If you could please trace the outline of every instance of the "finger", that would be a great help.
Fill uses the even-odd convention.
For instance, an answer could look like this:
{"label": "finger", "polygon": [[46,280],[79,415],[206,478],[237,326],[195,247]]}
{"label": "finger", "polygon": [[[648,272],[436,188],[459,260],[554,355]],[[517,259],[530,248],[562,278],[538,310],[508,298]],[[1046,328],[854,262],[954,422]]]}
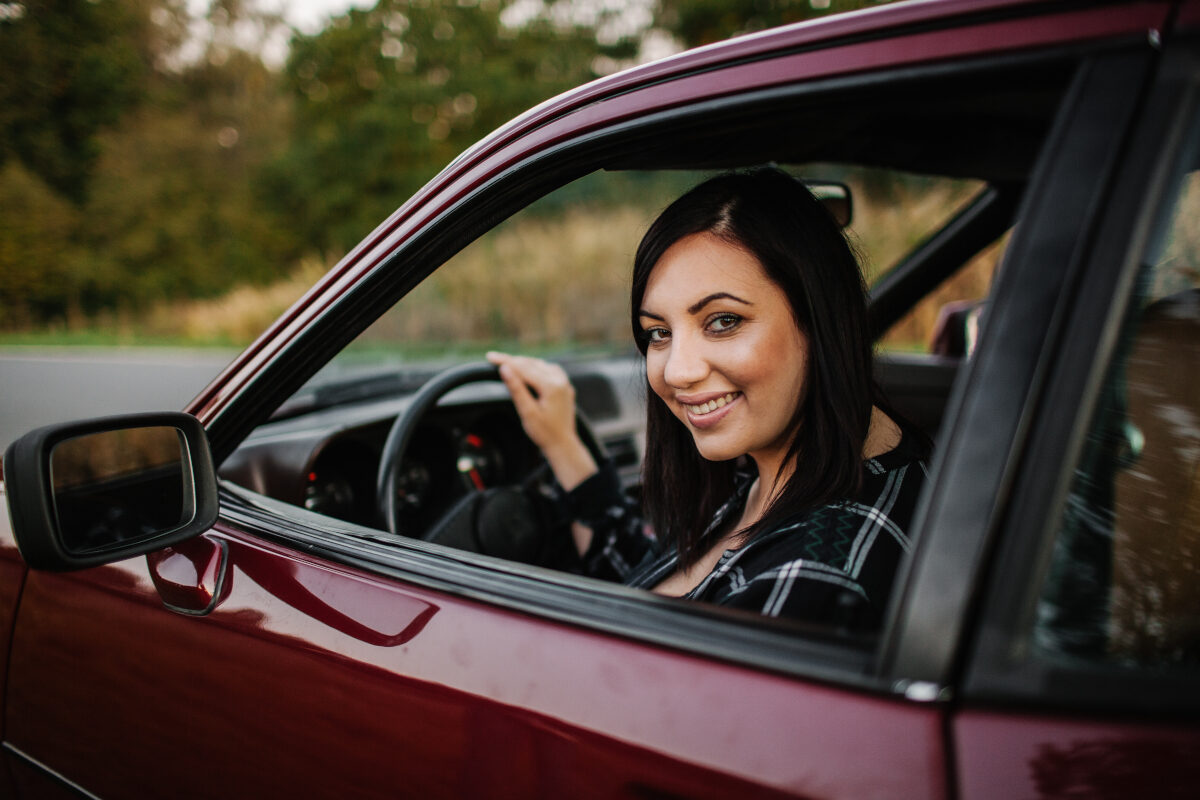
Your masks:
{"label": "finger", "polygon": [[569,385],[569,380],[565,371],[560,365],[537,358],[516,356],[510,363],[514,366],[522,377],[539,395],[547,390]]}
{"label": "finger", "polygon": [[525,379],[513,365],[507,363],[500,366],[499,373],[502,380],[509,391],[518,412],[523,418],[528,413],[537,409],[537,403]]}
{"label": "finger", "polygon": [[536,360],[524,357],[496,354],[500,359],[498,363],[501,375],[507,372],[512,379],[519,382],[524,389],[532,389],[536,394],[540,381],[537,374]]}
{"label": "finger", "polygon": [[525,385],[532,393],[535,399],[542,399],[549,393],[569,385],[566,375],[558,366],[538,359],[526,357],[514,356],[503,362],[501,366],[512,371]]}

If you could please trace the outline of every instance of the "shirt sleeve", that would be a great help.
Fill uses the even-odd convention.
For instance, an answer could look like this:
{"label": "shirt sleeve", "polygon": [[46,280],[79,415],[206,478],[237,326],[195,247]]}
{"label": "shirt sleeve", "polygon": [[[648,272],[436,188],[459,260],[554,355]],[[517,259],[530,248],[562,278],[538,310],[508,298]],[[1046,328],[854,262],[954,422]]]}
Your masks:
{"label": "shirt sleeve", "polygon": [[591,529],[593,533],[592,543],[582,557],[585,573],[592,577],[623,582],[643,560],[655,554],[657,543],[644,522],[637,504],[622,491],[619,476],[611,462],[606,462],[597,472],[565,495],[566,508],[571,519]]}

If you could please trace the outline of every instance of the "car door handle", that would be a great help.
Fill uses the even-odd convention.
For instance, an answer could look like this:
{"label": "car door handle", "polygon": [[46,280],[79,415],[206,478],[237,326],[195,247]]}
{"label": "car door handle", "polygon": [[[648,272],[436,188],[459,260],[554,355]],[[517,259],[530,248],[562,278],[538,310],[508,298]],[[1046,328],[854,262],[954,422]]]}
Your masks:
{"label": "car door handle", "polygon": [[228,548],[225,540],[205,535],[201,535],[172,546],[147,554],[147,562],[152,579],[166,609],[194,617],[211,613],[228,595],[227,575],[228,563]]}

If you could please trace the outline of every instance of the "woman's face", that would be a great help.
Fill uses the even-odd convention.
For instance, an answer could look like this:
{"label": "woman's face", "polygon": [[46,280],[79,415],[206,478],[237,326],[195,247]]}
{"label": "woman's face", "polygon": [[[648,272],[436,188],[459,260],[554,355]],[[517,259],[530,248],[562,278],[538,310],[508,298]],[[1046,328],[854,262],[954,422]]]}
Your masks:
{"label": "woman's face", "polygon": [[652,389],[691,432],[700,454],[708,460],[727,460],[747,453],[757,461],[761,473],[778,470],[792,440],[791,421],[805,388],[809,343],[796,324],[785,293],[770,280],[755,256],[707,232],[681,238],[666,251],[650,273],[640,311],[640,322],[647,344],[647,374]]}

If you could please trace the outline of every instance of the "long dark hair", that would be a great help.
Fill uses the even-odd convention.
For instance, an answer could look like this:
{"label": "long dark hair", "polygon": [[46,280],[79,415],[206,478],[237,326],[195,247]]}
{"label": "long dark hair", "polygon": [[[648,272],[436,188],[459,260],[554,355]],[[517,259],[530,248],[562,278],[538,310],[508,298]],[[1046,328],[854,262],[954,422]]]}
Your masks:
{"label": "long dark hair", "polygon": [[[872,348],[864,282],[857,259],[836,222],[801,182],[773,167],[724,174],[705,181],[674,201],[653,223],[641,241],[635,257],[631,294],[631,316],[634,335],[643,356],[647,350],[640,323],[641,304],[651,272],[668,248],[686,236],[705,231],[755,255],[769,277],[787,296],[796,324],[808,340],[809,352],[804,398],[798,398],[792,421],[796,434],[784,462],[797,465],[759,521],[744,532],[748,539],[798,512],[856,494],[861,484],[862,453],[874,402],[881,397],[872,377]],[[643,499],[656,533],[678,550],[682,564],[690,565],[702,554],[701,536],[734,487],[736,461],[712,462],[701,457],[689,431],[647,386],[647,445],[643,479]]]}

